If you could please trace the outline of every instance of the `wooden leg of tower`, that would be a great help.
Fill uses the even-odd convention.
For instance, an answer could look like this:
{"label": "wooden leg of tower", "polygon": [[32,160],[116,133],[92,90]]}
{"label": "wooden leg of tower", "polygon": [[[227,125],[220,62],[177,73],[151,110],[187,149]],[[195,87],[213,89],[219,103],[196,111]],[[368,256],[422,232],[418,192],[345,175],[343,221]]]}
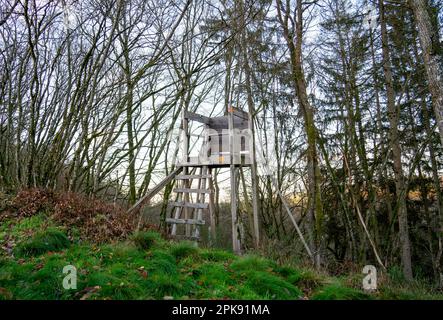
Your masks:
{"label": "wooden leg of tower", "polygon": [[253,178],[252,179],[252,197],[253,211],[254,237],[254,241],[255,247],[257,250],[260,246],[260,235],[259,230],[258,205],[259,207],[258,198],[258,183],[256,173],[256,169],[253,169],[251,175],[252,173]]}
{"label": "wooden leg of tower", "polygon": [[208,182],[209,186],[209,190],[212,192],[209,195],[209,214],[210,224],[209,228],[210,228],[209,232],[210,238],[210,244],[212,245],[215,243],[216,239],[216,233],[215,216],[215,212],[214,193],[214,189],[212,175],[212,171],[210,168],[208,172],[211,177],[210,177]]}
{"label": "wooden leg of tower", "polygon": [[233,247],[233,251],[238,254],[240,253],[240,246],[238,232],[238,228],[237,205],[237,192],[236,188],[237,182],[236,184],[237,176],[237,170],[234,165],[231,164],[230,169],[231,177],[230,175],[231,195],[231,207],[232,229],[232,235]]}
{"label": "wooden leg of tower", "polygon": [[[241,251],[241,245],[244,241],[244,232],[243,219],[241,215],[241,211],[237,211],[237,221],[236,225],[238,234],[238,240],[239,254]],[[236,194],[237,210],[239,207],[239,200],[240,180],[240,167],[236,167],[236,179],[235,181],[236,185],[235,186]]]}

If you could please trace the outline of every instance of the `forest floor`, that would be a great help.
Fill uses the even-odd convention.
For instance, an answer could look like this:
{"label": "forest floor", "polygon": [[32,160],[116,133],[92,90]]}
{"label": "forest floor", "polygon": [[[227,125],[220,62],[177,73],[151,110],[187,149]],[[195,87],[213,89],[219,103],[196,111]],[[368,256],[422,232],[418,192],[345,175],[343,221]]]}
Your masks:
{"label": "forest floor", "polygon": [[[388,277],[383,277],[376,292],[368,293],[361,290],[362,274],[347,274],[333,277],[312,269],[291,264],[282,265],[257,254],[237,255],[222,249],[197,248],[188,242],[175,242],[165,239],[157,231],[147,230],[129,234],[126,238],[99,243],[83,238],[78,226],[63,224],[46,211],[35,209],[33,214],[15,215],[4,215],[0,209],[0,299],[188,299],[376,299],[443,299],[442,295],[417,282],[407,286]],[[63,273],[63,268],[68,265],[74,265],[77,271],[77,289],[63,289],[63,279],[68,275]]]}

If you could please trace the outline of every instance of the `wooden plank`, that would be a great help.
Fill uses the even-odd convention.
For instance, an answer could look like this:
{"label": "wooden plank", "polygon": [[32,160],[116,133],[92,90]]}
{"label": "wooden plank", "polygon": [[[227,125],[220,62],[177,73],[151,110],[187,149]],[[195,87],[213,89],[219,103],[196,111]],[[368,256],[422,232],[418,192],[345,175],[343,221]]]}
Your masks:
{"label": "wooden plank", "polygon": [[195,208],[200,209],[206,209],[208,208],[208,204],[206,203],[198,203],[180,202],[171,202],[170,205],[177,207]]}
{"label": "wooden plank", "polygon": [[205,223],[205,221],[204,220],[194,219],[180,219],[170,218],[166,218],[166,222],[168,223],[175,224],[183,224],[200,225],[204,225]]}
{"label": "wooden plank", "polygon": [[211,178],[211,175],[200,175],[196,174],[198,175],[179,175],[175,177],[176,180],[180,180],[195,179],[200,179],[204,178],[207,179]]}
{"label": "wooden plank", "polygon": [[173,191],[177,193],[201,193],[199,194],[206,193],[211,193],[211,190],[205,189],[201,189],[183,188],[175,188]]}
{"label": "wooden plank", "polygon": [[224,116],[219,116],[221,117],[214,117],[210,118],[209,127],[212,129],[219,128],[223,129],[223,128],[227,129],[228,127],[228,117]]}
{"label": "wooden plank", "polygon": [[[204,165],[208,167],[209,168],[228,168],[230,167],[229,160],[226,161],[222,163],[218,163],[202,164],[190,163],[181,163],[177,164],[177,166],[184,167],[200,167]],[[233,164],[237,167],[243,166],[244,167],[249,167],[250,165],[250,163],[246,162],[244,163],[239,163]]]}
{"label": "wooden plank", "polygon": [[[227,116],[224,116],[220,117],[216,117],[210,118],[209,127],[211,129],[217,130],[228,129],[229,127],[229,117]],[[247,129],[248,127],[248,121],[247,121],[237,117],[232,119],[233,123],[233,128],[238,129]]]}
{"label": "wooden plank", "polygon": [[184,118],[194,121],[200,122],[205,124],[209,124],[211,119],[207,117],[193,112],[187,111],[185,111],[184,114]]}
{"label": "wooden plank", "polygon": [[126,213],[130,214],[134,213],[140,210],[143,206],[145,204],[154,196],[166,186],[169,182],[173,180],[175,176],[179,174],[183,169],[183,167],[177,167],[175,170],[166,177],[157,185],[152,189],[148,191],[148,193],[144,196],[131,207]]}
{"label": "wooden plank", "polygon": [[244,120],[248,120],[249,114],[249,113],[240,109],[233,107],[232,107],[227,111],[232,111],[234,117],[236,117],[240,118]]}

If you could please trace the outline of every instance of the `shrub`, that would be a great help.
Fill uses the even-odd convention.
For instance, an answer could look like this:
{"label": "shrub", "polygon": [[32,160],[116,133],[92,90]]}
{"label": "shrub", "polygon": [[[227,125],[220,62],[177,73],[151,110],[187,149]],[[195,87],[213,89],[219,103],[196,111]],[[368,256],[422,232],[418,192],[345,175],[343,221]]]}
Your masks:
{"label": "shrub", "polygon": [[191,242],[181,242],[171,246],[170,251],[170,252],[176,259],[180,259],[184,258],[188,256],[194,255],[198,253],[198,248]]}
{"label": "shrub", "polygon": [[42,254],[49,251],[56,251],[69,247],[70,242],[66,235],[58,229],[52,228],[48,228],[47,230],[37,233],[29,240],[19,243],[13,251],[19,256],[34,256]]}
{"label": "shrub", "polygon": [[390,281],[394,284],[402,284],[406,282],[404,275],[404,274],[401,269],[401,267],[394,265],[388,269],[388,273]]}

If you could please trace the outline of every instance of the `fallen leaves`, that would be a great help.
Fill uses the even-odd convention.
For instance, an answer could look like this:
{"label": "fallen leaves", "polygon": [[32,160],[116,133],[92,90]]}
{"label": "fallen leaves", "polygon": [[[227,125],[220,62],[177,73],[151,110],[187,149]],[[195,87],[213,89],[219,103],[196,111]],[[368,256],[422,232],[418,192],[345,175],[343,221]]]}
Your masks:
{"label": "fallen leaves", "polygon": [[148,275],[147,271],[146,271],[144,266],[142,266],[137,269],[141,276],[145,279],[149,276]]}
{"label": "fallen leaves", "polygon": [[136,228],[137,220],[135,216],[126,214],[126,210],[115,204],[106,202],[99,199],[72,192],[56,192],[49,189],[39,188],[22,189],[11,201],[7,209],[12,212],[19,218],[29,217],[44,211],[49,214],[52,219],[69,230],[75,227],[79,233],[79,237],[83,240],[87,240],[96,243],[103,243],[115,240],[120,240],[126,238]]}
{"label": "fallen leaves", "polygon": [[1,287],[0,288],[0,297],[1,295],[4,299],[8,299],[8,300],[12,299],[13,295],[10,291],[5,288]]}
{"label": "fallen leaves", "polygon": [[100,286],[96,286],[92,287],[88,287],[81,291],[83,294],[80,299],[81,300],[86,300],[90,298],[94,293],[98,292],[101,288]]}

